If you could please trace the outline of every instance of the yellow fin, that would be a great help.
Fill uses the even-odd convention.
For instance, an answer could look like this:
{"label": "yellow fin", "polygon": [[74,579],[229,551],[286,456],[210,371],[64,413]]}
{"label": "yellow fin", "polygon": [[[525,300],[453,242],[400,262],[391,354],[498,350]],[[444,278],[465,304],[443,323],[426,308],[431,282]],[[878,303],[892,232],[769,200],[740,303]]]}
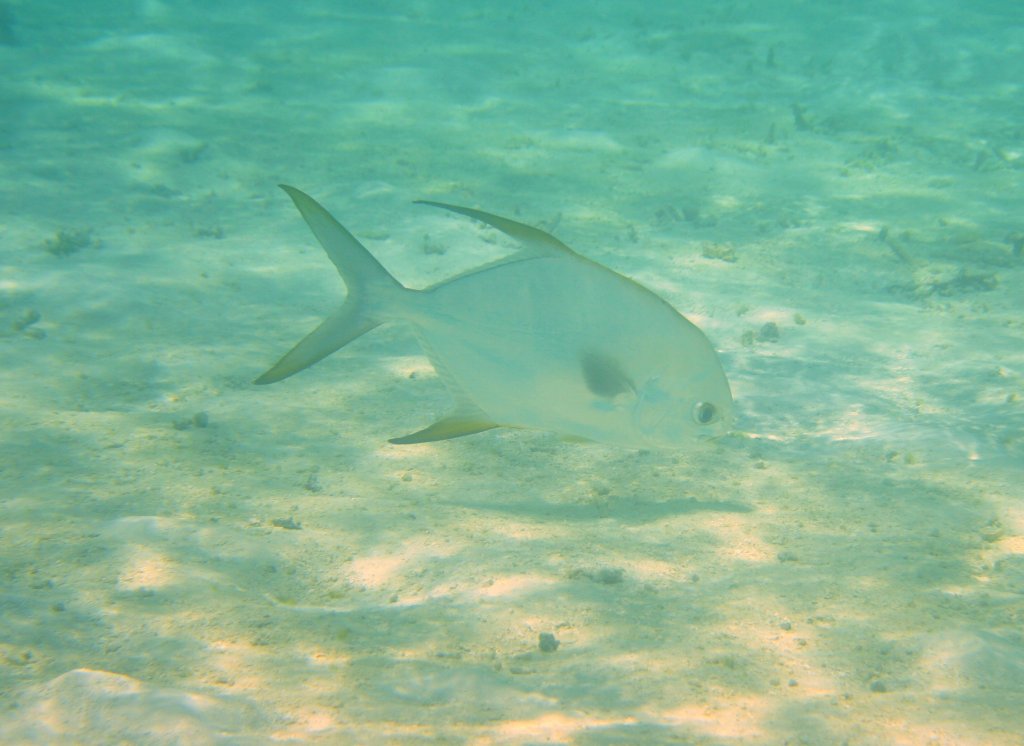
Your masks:
{"label": "yellow fin", "polygon": [[389,439],[389,443],[402,445],[439,441],[475,434],[500,426],[484,418],[481,413],[470,413],[466,414],[456,413],[436,422],[424,429],[405,436]]}
{"label": "yellow fin", "polygon": [[417,200],[415,204],[423,204],[444,209],[476,219],[497,229],[520,242],[536,253],[545,255],[566,253],[576,255],[572,249],[550,234],[538,228],[479,210],[438,202],[426,200]]}
{"label": "yellow fin", "polygon": [[564,443],[577,444],[587,444],[596,442],[591,439],[582,436],[570,435],[559,435],[559,439]]}

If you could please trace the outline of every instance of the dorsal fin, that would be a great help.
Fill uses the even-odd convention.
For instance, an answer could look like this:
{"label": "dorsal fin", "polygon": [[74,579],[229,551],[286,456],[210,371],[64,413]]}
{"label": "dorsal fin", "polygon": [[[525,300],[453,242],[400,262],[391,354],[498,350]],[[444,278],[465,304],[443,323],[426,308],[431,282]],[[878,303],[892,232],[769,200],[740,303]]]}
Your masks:
{"label": "dorsal fin", "polygon": [[520,242],[527,248],[536,253],[548,255],[566,253],[576,255],[572,249],[550,234],[538,228],[479,210],[439,202],[424,200],[417,200],[415,204],[423,204],[441,208],[473,218],[491,226],[499,230]]}

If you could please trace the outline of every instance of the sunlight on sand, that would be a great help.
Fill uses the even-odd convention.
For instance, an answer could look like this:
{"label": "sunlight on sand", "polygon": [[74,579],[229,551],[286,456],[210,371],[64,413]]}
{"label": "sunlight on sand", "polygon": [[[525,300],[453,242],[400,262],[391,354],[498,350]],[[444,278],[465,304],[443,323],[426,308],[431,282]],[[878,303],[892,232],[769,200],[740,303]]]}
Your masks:
{"label": "sunlight on sand", "polygon": [[772,562],[779,552],[750,531],[749,519],[741,515],[721,514],[706,522],[707,527],[714,531],[719,540],[719,545],[716,550],[716,554],[724,559],[759,563]]}
{"label": "sunlight on sand", "polygon": [[724,701],[708,705],[703,704],[685,705],[658,713],[657,718],[666,725],[687,727],[706,735],[718,738],[754,738],[764,735],[763,722],[767,714],[771,712],[774,706],[766,697],[734,697]]}
{"label": "sunlight on sand", "polygon": [[401,544],[396,552],[389,554],[379,554],[355,558],[348,564],[347,574],[351,583],[373,589],[380,589],[397,580],[404,571],[412,567],[421,567],[426,561],[452,556],[460,551],[460,547],[454,543],[441,545],[424,537],[412,537]]}
{"label": "sunlight on sand", "polygon": [[142,589],[157,589],[165,587],[179,580],[173,564],[168,558],[161,554],[145,547],[140,546],[133,549],[126,567],[122,571],[118,579],[117,589],[124,591],[136,591]]}
{"label": "sunlight on sand", "polygon": [[[587,730],[635,723],[636,719],[632,717],[617,719],[605,719],[560,713],[550,713],[533,719],[507,722],[498,727],[494,732],[500,741],[509,741],[515,743],[534,742],[569,743],[575,735]],[[489,740],[480,740],[475,743],[489,743]]]}

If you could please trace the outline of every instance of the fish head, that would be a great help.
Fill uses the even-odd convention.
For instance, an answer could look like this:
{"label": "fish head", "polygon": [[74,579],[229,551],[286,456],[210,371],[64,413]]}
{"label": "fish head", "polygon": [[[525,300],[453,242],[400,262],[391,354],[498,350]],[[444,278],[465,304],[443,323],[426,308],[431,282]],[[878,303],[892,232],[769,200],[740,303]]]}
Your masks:
{"label": "fish head", "polygon": [[639,440],[652,447],[677,448],[682,445],[723,435],[730,431],[734,417],[733,402],[728,382],[719,366],[710,366],[704,370],[687,374],[663,374],[651,376],[638,388],[632,415],[633,426]]}

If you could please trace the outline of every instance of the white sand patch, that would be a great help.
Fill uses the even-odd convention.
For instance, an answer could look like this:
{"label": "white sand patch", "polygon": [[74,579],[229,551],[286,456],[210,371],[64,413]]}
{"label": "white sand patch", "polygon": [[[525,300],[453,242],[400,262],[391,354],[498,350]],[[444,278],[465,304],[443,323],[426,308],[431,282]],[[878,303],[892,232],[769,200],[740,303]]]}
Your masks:
{"label": "white sand patch", "polygon": [[9,743],[53,743],[65,741],[84,742],[223,743],[258,732],[270,722],[251,702],[236,698],[207,695],[174,688],[154,687],[131,677],[89,669],[76,669],[29,689],[21,695],[18,710],[3,717],[0,725]]}

